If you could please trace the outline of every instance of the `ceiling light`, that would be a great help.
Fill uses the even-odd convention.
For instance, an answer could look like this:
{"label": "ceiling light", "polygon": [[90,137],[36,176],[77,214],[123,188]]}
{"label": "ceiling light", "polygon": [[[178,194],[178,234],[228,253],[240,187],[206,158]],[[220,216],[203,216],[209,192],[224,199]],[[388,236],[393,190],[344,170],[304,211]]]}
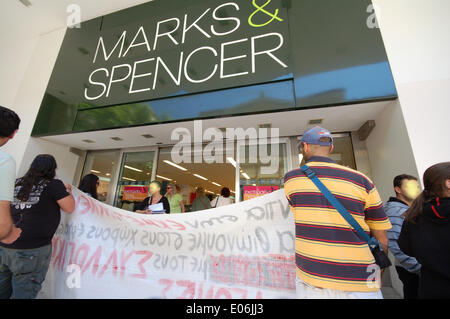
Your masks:
{"label": "ceiling light", "polygon": [[111,137],[110,139],[114,140],[115,141],[122,141],[123,139],[119,137]]}
{"label": "ceiling light", "polygon": [[217,186],[221,187],[223,185],[221,185],[217,183],[213,182],[211,183]]}
{"label": "ceiling light", "polygon": [[187,171],[187,169],[176,164],[170,161],[166,160],[162,161],[164,162],[179,169],[183,171]]}
{"label": "ceiling light", "polygon": [[192,174],[195,176],[203,180],[208,180],[208,179],[202,176],[197,174]]}
{"label": "ceiling light", "polygon": [[235,160],[233,158],[229,157],[228,156],[227,160],[230,164],[231,163],[235,168],[236,166],[237,165]]}
{"label": "ceiling light", "polygon": [[140,135],[143,137],[149,139],[153,138],[155,137],[150,134],[143,134],[145,135]]}
{"label": "ceiling light", "polygon": [[96,143],[94,141],[87,139],[83,140],[82,141],[82,142],[89,143]]}
{"label": "ceiling light", "polygon": [[137,180],[125,177],[122,177],[122,179],[130,181],[134,181],[134,182]]}
{"label": "ceiling light", "polygon": [[139,169],[126,165],[123,166],[126,168],[134,171],[141,172],[142,174],[143,171]]}
{"label": "ceiling light", "polygon": [[247,173],[242,173],[242,174],[248,181],[250,178]]}
{"label": "ceiling light", "polygon": [[110,176],[111,174],[110,173],[106,173],[106,176]]}
{"label": "ceiling light", "polygon": [[156,175],[157,177],[163,179],[163,180],[172,181],[172,179],[158,175]]}
{"label": "ceiling light", "polygon": [[92,174],[93,173],[101,174],[101,172],[96,170],[91,170]]}

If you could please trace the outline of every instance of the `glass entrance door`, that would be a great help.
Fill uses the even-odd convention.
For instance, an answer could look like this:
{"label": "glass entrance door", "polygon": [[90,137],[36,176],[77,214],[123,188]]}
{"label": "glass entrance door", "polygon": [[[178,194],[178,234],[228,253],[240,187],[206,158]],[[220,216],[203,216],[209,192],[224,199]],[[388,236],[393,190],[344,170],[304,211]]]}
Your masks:
{"label": "glass entrance door", "polygon": [[103,202],[111,203],[114,196],[114,185],[116,168],[118,165],[120,155],[120,151],[116,150],[111,151],[94,151],[88,152],[82,174],[82,178],[88,174],[93,174],[98,176],[100,184],[97,190],[98,195],[98,199]]}
{"label": "glass entrance door", "polygon": [[144,200],[148,195],[148,188],[150,183],[154,177],[154,171],[156,155],[154,151],[143,151],[141,152],[123,152],[122,159],[116,189],[114,202],[114,206],[127,210],[133,211],[135,204]]}
{"label": "glass entrance door", "polygon": [[279,189],[283,188],[284,176],[291,168],[290,154],[290,144],[288,139],[280,139],[279,143],[275,143],[261,146],[256,141],[251,141],[239,147],[238,160],[236,174],[238,176],[239,186],[238,201],[244,201],[270,193]]}

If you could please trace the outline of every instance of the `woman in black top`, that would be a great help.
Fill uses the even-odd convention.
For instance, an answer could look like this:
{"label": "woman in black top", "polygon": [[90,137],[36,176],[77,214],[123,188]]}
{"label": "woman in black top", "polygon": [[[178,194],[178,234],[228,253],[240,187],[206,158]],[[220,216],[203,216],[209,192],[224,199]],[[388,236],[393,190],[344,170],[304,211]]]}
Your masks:
{"label": "woman in black top", "polygon": [[400,249],[406,254],[416,258],[418,262],[422,265],[419,282],[419,298],[450,298],[450,161],[432,166],[425,171],[423,178],[424,186],[424,190],[405,213],[405,220],[398,241]]}
{"label": "woman in black top", "polygon": [[160,193],[162,185],[159,181],[152,181],[149,187],[151,196],[144,199],[144,201],[137,205],[135,210],[137,213],[146,214],[150,214],[152,213],[148,208],[149,205],[153,205],[155,204],[162,203],[166,214],[170,214],[170,205],[168,199]]}
{"label": "woman in black top", "polygon": [[89,196],[97,200],[98,200],[98,196],[97,189],[99,186],[99,177],[93,174],[87,174],[82,180],[79,187],[80,190],[85,193]]}
{"label": "woman in black top", "polygon": [[52,155],[38,155],[34,160],[25,176],[16,180],[14,195],[14,200],[11,204],[11,213],[15,225],[22,230],[21,236],[13,243],[8,245],[0,243],[0,299],[34,299],[40,290],[48,269],[52,250],[52,239],[59,225],[61,217],[61,210],[71,214],[75,209],[75,202],[70,192],[72,188],[68,185],[64,185],[62,181],[55,179],[56,161]]}

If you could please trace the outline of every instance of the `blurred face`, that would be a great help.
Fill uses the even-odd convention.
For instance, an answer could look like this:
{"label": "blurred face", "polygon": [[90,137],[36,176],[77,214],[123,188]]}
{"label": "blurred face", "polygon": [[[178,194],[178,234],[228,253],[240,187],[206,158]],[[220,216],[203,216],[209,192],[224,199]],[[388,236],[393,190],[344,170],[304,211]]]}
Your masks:
{"label": "blurred face", "polygon": [[173,187],[169,185],[168,187],[167,185],[167,191],[168,193],[172,193],[173,191]]}
{"label": "blurred face", "polygon": [[419,183],[415,180],[409,180],[405,179],[404,181],[403,179],[402,185],[400,189],[403,196],[409,201],[413,201],[420,193],[421,192]]}
{"label": "blurred face", "polygon": [[150,183],[149,189],[150,187],[150,192],[152,195],[156,194],[160,192],[160,188],[158,184],[154,183],[152,183],[151,185]]}

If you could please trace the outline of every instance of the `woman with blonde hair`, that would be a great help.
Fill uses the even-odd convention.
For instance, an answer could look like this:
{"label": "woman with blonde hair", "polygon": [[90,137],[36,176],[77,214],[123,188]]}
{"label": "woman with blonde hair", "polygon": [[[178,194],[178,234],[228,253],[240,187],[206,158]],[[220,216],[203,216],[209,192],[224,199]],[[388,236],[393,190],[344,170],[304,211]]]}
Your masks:
{"label": "woman with blonde hair", "polygon": [[178,213],[185,213],[185,208],[182,195],[177,192],[177,188],[173,183],[169,183],[166,189],[167,189],[165,196],[166,196],[169,202],[170,208],[170,212],[171,214]]}

